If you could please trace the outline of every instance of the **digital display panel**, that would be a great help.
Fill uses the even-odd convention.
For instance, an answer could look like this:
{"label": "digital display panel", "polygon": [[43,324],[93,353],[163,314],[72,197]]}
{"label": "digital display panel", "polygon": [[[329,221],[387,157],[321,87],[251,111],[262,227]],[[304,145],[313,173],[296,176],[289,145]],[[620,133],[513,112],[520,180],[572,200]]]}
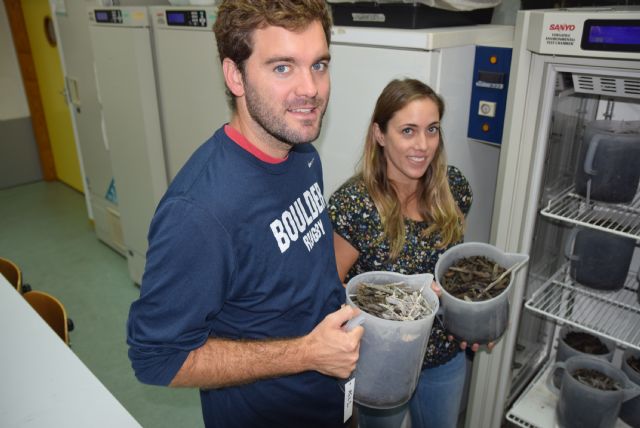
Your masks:
{"label": "digital display panel", "polygon": [[186,25],[187,21],[186,13],[182,12],[175,12],[167,11],[166,13],[167,23],[170,25]]}
{"label": "digital display panel", "polygon": [[103,10],[96,10],[95,13],[95,18],[97,22],[101,22],[106,23],[111,22],[110,14],[109,11]]}
{"label": "digital display panel", "polygon": [[500,84],[504,83],[504,73],[486,71],[478,70],[478,80],[482,81],[487,83]]}
{"label": "digital display panel", "polygon": [[100,23],[119,24],[123,24],[123,18],[122,11],[118,9],[110,10],[106,9],[104,10],[95,10],[94,14],[96,22]]}
{"label": "digital display panel", "polygon": [[178,11],[174,10],[175,11],[166,11],[166,21],[167,25],[172,26],[201,27],[206,27],[207,23],[206,12],[203,10],[182,10]]}
{"label": "digital display panel", "polygon": [[581,47],[586,50],[619,51],[626,52],[640,52],[640,20],[586,20],[583,31]]}

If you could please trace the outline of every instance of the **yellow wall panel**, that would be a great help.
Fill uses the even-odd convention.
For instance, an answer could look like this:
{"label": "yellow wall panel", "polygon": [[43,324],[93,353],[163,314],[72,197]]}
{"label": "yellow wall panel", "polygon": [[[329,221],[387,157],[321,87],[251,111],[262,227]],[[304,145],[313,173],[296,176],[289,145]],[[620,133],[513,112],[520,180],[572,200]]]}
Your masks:
{"label": "yellow wall panel", "polygon": [[64,79],[59,54],[57,48],[49,43],[46,33],[45,17],[51,17],[51,12],[48,0],[21,0],[22,7],[37,75],[56,169],[59,180],[82,192],[84,189],[69,109],[64,96]]}

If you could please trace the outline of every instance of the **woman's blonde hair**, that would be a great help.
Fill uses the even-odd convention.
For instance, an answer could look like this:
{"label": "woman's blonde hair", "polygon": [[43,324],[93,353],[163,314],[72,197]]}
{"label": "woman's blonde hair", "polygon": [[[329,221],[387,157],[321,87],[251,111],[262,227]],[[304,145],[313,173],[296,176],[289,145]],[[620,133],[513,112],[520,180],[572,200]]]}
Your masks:
{"label": "woman's blonde hair", "polygon": [[[405,245],[405,224],[401,201],[387,173],[387,161],[383,147],[378,144],[375,138],[374,127],[376,123],[382,133],[386,133],[388,124],[396,112],[402,109],[414,100],[429,99],[436,103],[441,120],[444,113],[444,100],[427,85],[415,79],[392,80],[384,89],[378,99],[368,129],[360,171],[360,175],[380,215],[385,236],[389,243],[391,260],[397,259]],[[442,135],[440,131],[440,141],[432,162],[418,184],[416,195],[418,209],[422,218],[431,224],[422,235],[426,237],[437,231],[441,235],[436,247],[441,248],[461,239],[464,231],[464,217],[453,197],[448,182],[447,162]]]}

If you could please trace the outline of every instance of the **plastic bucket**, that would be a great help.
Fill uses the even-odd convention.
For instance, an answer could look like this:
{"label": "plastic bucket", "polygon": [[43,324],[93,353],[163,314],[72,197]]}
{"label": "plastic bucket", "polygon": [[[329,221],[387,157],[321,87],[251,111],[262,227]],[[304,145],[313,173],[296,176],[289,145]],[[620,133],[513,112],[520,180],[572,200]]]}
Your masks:
{"label": "plastic bucket", "polygon": [[640,177],[640,121],[625,121],[599,120],[588,123],[585,129],[579,159],[574,179],[576,192],[581,195],[599,201],[611,203],[624,203],[631,202],[636,194]]}
{"label": "plastic bucket", "polygon": [[[607,349],[608,352],[601,354],[597,354],[585,353],[570,346],[566,341],[567,335],[574,332],[587,333],[583,330],[567,325],[565,325],[560,331],[559,335],[555,362],[565,361],[574,356],[589,356],[609,361],[611,363],[615,349],[615,342],[611,340],[601,337],[597,337]],[[561,371],[557,371],[554,375],[553,381],[555,386],[559,388],[562,374]]]}
{"label": "plastic bucket", "polygon": [[565,247],[565,255],[570,261],[570,276],[579,283],[589,288],[607,291],[614,291],[619,290],[624,286],[636,244],[634,239],[616,235],[611,233],[595,229],[578,227],[573,229],[567,240]]}
{"label": "plastic bucket", "polygon": [[470,344],[476,343],[485,344],[494,341],[502,335],[507,327],[509,315],[509,296],[516,270],[511,273],[511,281],[505,290],[499,295],[484,301],[469,302],[458,298],[446,291],[440,280],[448,269],[459,259],[475,256],[485,256],[507,269],[519,264],[518,268],[528,262],[529,256],[525,254],[507,253],[490,244],[474,242],[460,244],[450,248],[441,255],[435,267],[435,278],[442,290],[441,301],[444,313],[444,323],[447,331],[460,340],[466,341]]}
{"label": "plastic bucket", "polygon": [[355,384],[354,401],[367,407],[385,409],[396,407],[406,403],[414,392],[420,374],[428,340],[435,315],[439,308],[438,298],[431,288],[433,274],[405,275],[392,272],[368,272],[353,277],[348,283],[346,289],[348,305],[356,306],[350,297],[356,294],[358,284],[362,283],[385,284],[403,282],[412,289],[420,290],[432,309],[432,314],[422,319],[413,321],[399,321],[382,319],[362,311],[364,332],[360,345],[360,355],[355,372]]}
{"label": "plastic bucket", "polygon": [[[547,387],[559,397],[556,412],[559,426],[567,428],[613,428],[616,424],[622,403],[636,397],[640,392],[640,387],[632,383],[621,369],[604,360],[583,356],[574,356],[563,362],[556,362],[552,368],[551,375],[547,377]],[[604,391],[582,383],[573,377],[573,373],[579,369],[595,370],[610,378],[622,387],[622,389],[611,391]],[[553,385],[553,373],[558,369],[564,370],[561,379],[561,388],[559,389]]]}
{"label": "plastic bucket", "polygon": [[[640,395],[623,403],[619,415],[620,419],[632,427],[640,427]],[[640,350],[635,350],[630,348],[625,351],[622,360],[622,370],[633,383],[639,387],[640,387],[640,372],[634,370],[628,363],[629,357],[640,358]]]}

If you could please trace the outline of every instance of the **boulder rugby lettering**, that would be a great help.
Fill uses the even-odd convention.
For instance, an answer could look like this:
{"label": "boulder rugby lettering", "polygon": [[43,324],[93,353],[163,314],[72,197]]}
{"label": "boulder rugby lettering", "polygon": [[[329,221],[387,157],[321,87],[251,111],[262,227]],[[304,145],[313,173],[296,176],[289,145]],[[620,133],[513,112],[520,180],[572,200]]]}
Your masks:
{"label": "boulder rugby lettering", "polygon": [[322,219],[317,219],[325,209],[326,204],[318,183],[316,182],[290,205],[280,216],[271,222],[270,227],[281,253],[287,252],[291,244],[301,238],[307,249],[310,252],[318,241],[326,234]]}

